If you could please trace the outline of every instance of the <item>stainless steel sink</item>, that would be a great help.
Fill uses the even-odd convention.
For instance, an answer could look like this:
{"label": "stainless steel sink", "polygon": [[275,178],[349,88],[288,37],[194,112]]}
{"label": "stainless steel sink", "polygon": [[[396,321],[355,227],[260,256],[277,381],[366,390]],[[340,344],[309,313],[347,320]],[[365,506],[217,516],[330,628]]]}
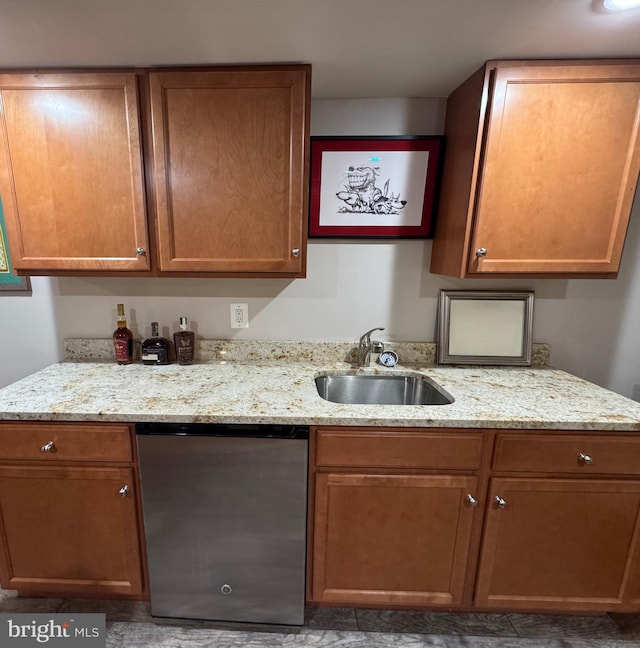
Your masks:
{"label": "stainless steel sink", "polygon": [[454,402],[453,398],[428,379],[422,376],[380,375],[334,375],[330,374],[320,376],[315,379],[318,394],[327,401],[346,404],[424,405],[445,405]]}

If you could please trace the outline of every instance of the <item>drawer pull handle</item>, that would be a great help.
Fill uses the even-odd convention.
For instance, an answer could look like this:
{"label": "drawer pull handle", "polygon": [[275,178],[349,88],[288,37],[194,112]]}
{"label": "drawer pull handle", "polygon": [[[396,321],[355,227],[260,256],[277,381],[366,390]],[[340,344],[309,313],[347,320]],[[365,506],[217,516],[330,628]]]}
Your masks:
{"label": "drawer pull handle", "polygon": [[124,486],[120,488],[118,492],[121,497],[125,497],[128,495],[129,491],[129,487],[128,485],[124,485]]}
{"label": "drawer pull handle", "polygon": [[478,505],[478,500],[471,494],[469,492],[466,496],[466,499],[470,506],[475,507],[479,506]]}
{"label": "drawer pull handle", "polygon": [[499,508],[504,509],[506,508],[506,501],[502,498],[499,496],[495,496],[494,499],[495,502]]}
{"label": "drawer pull handle", "polygon": [[42,452],[46,452],[50,453],[51,452],[55,452],[56,448],[55,449],[55,444],[53,441],[49,441],[42,446],[41,449]]}
{"label": "drawer pull handle", "polygon": [[587,454],[581,452],[578,456],[579,460],[583,463],[587,465],[591,465],[593,464],[593,460],[591,456]]}

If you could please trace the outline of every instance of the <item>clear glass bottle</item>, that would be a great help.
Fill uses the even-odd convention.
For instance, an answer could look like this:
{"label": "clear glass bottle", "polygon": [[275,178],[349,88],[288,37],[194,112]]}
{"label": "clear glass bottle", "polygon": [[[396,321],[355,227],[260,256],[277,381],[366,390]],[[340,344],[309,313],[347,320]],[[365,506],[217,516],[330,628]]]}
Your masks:
{"label": "clear glass bottle", "polygon": [[122,365],[131,364],[133,357],[133,335],[131,330],[127,327],[127,323],[124,311],[124,304],[117,304],[117,327],[113,334],[114,347],[116,360],[118,364]]}
{"label": "clear glass bottle", "polygon": [[180,316],[180,331],[174,333],[174,343],[176,356],[178,364],[183,365],[189,365],[193,364],[194,358],[195,336],[193,332],[188,329],[188,318],[185,316]]}
{"label": "clear glass bottle", "polygon": [[170,363],[170,344],[168,340],[159,335],[159,331],[158,322],[151,322],[151,337],[144,340],[141,347],[141,359],[143,364],[148,365],[165,365]]}

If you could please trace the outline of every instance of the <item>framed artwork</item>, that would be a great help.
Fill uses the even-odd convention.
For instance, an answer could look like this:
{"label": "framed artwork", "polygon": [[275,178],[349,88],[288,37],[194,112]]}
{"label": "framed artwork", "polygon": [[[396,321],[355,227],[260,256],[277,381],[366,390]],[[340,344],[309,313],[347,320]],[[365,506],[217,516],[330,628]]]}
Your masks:
{"label": "framed artwork", "polygon": [[11,291],[26,291],[31,290],[30,278],[14,275],[10,259],[3,213],[1,202],[0,204],[0,292]]}
{"label": "framed artwork", "polygon": [[418,136],[414,137],[311,137],[311,173],[309,237],[336,237],[367,238],[372,237],[429,238],[433,236],[436,204],[443,158],[444,138],[440,136]]}
{"label": "framed artwork", "polygon": [[509,365],[532,365],[532,337],[534,293],[530,291],[450,291],[442,290],[439,297],[437,329],[438,333],[437,362],[441,364]]}

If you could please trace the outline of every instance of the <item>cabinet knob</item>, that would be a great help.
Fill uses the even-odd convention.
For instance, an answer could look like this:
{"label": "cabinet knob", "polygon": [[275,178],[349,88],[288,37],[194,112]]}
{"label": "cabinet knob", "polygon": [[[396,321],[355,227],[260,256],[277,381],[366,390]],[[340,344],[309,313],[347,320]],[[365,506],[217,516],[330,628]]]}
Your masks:
{"label": "cabinet knob", "polygon": [[466,499],[470,506],[475,507],[479,506],[478,505],[478,500],[471,494],[469,492],[466,496]]}
{"label": "cabinet knob", "polygon": [[486,257],[487,253],[487,249],[485,248],[480,248],[475,251],[475,253],[476,257],[481,258],[482,258]]}
{"label": "cabinet knob", "polygon": [[41,449],[42,452],[46,452],[50,453],[51,452],[55,452],[56,449],[55,444],[53,441],[49,441],[42,446]]}
{"label": "cabinet knob", "polygon": [[502,509],[506,508],[506,501],[502,498],[499,496],[495,496],[494,498],[494,502],[496,503],[498,507]]}
{"label": "cabinet knob", "polygon": [[139,256],[145,256],[146,254],[146,249],[141,247],[137,247],[139,248],[136,248],[136,254]]}
{"label": "cabinet knob", "polygon": [[292,252],[293,257],[297,257],[296,258],[300,256],[300,249],[298,248],[294,248],[292,251]]}
{"label": "cabinet knob", "polygon": [[125,497],[128,495],[129,491],[129,487],[128,485],[124,485],[124,486],[120,488],[118,492],[121,497]]}
{"label": "cabinet knob", "polygon": [[579,461],[587,465],[591,465],[593,464],[593,460],[591,456],[585,453],[580,452],[578,456]]}

